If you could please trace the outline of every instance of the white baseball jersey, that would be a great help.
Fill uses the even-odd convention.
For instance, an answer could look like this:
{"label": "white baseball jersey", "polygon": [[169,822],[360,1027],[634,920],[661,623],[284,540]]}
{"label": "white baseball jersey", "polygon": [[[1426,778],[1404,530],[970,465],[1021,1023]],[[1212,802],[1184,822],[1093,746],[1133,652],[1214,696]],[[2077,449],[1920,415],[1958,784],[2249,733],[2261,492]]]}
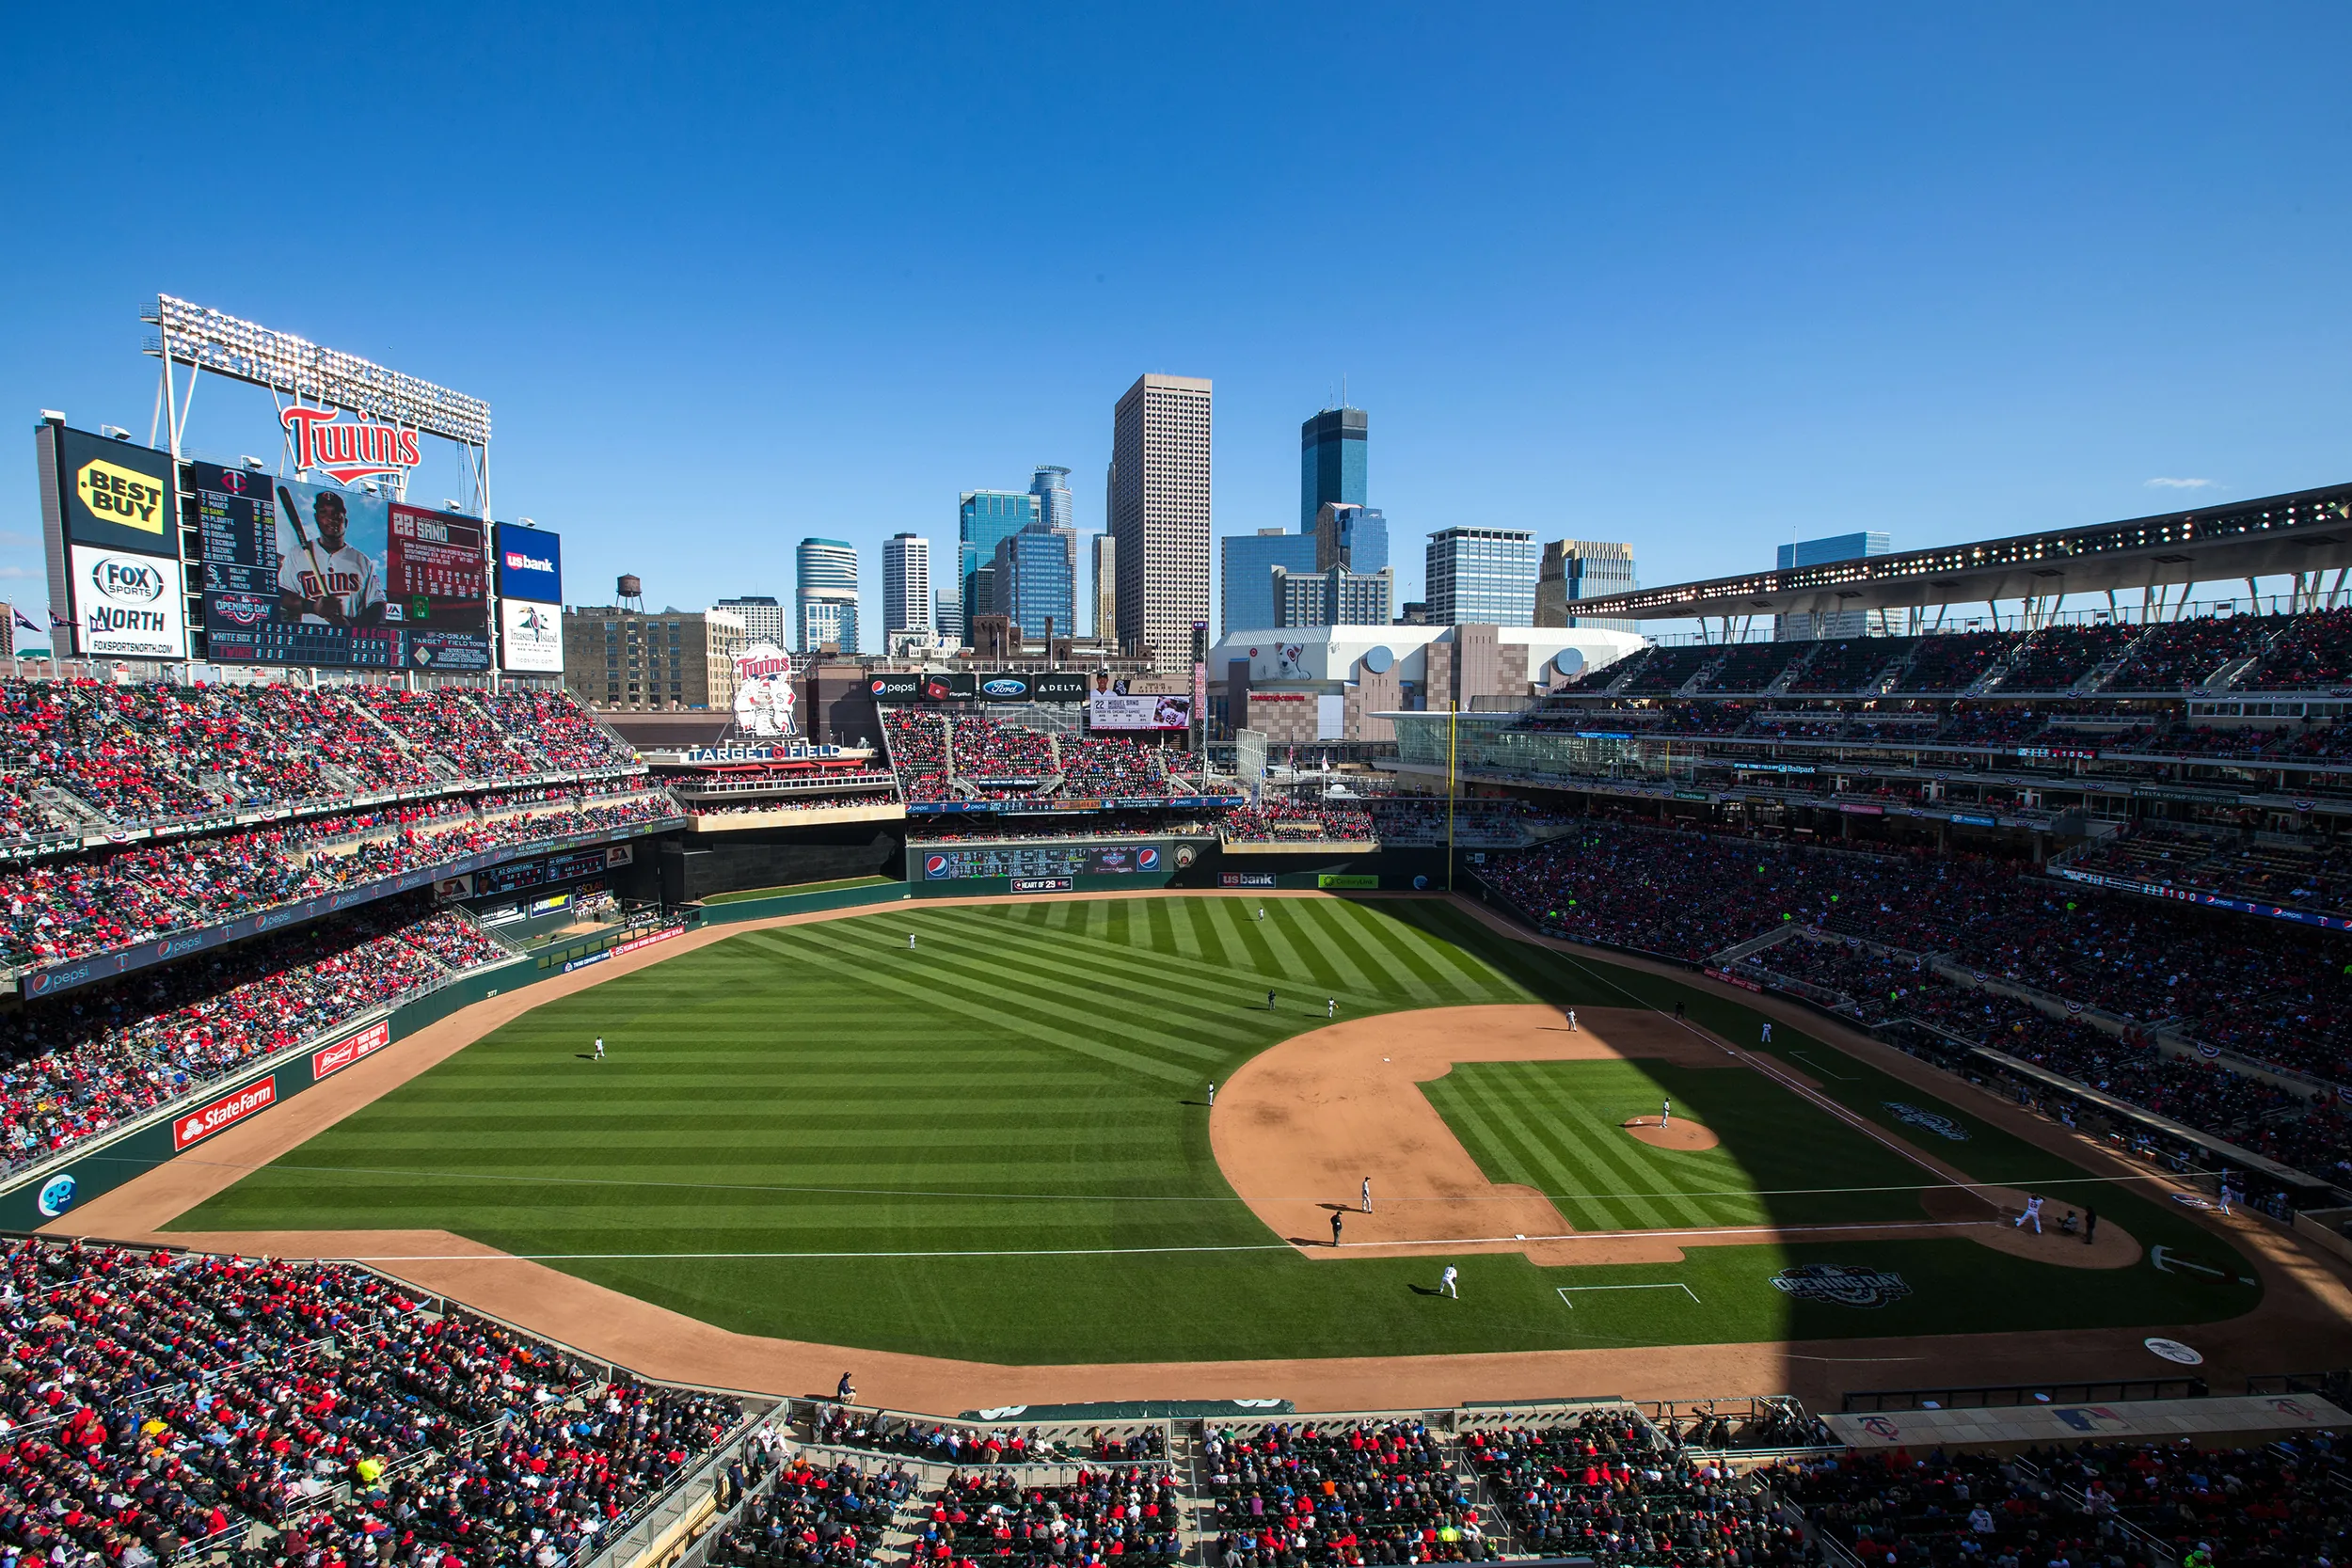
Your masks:
{"label": "white baseball jersey", "polygon": [[[342,599],[345,615],[355,623],[373,606],[384,603],[385,594],[375,561],[348,544],[330,555],[313,534],[313,547],[304,550],[287,529],[280,531],[281,561],[278,580],[281,590],[313,599],[330,594]],[[323,617],[306,611],[301,618],[305,624],[327,625]],[[326,575],[323,581],[317,565],[325,565]]]}

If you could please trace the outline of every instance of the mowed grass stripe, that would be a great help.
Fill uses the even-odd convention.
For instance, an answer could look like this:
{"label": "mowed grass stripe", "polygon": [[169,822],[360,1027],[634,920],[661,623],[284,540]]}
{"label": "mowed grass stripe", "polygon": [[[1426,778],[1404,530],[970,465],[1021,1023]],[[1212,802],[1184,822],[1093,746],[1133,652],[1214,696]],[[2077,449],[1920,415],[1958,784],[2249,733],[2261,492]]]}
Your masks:
{"label": "mowed grass stripe", "polygon": [[[1295,973],[1266,968],[1238,969],[1225,968],[1213,974],[1198,972],[1206,967],[1205,959],[1190,973],[1181,968],[1159,967],[1151,972],[1151,983],[1154,995],[1186,993],[1214,1007],[1222,1007],[1237,998],[1246,1003],[1270,985],[1278,988],[1298,978]],[[1134,954],[1122,944],[1073,935],[1070,944],[1131,964]],[[958,930],[969,930],[971,940],[988,953],[991,965],[1007,961],[998,947],[991,945],[995,934],[980,924],[969,924]],[[1367,981],[1363,989],[1347,991],[1349,996],[1367,1003],[1385,998],[1382,990]],[[1067,979],[1068,968],[1064,964],[1046,971],[1059,979]],[[984,916],[983,909],[957,912]]]}
{"label": "mowed grass stripe", "polygon": [[[1624,1085],[1622,1073],[1594,1074],[1599,1080],[1595,1095],[1572,1102],[1581,1115],[1564,1116],[1542,1124],[1545,1135],[1597,1190],[1663,1195],[1625,1201],[1649,1205],[1667,1213],[1666,1224],[1707,1225],[1717,1221],[1707,1207],[1680,1192],[1685,1184],[1662,1167],[1663,1151],[1655,1150],[1630,1136],[1620,1124],[1624,1115],[1642,1113],[1626,1103],[1631,1085]],[[1552,1064],[1509,1064],[1515,1070],[1509,1074],[1528,1104],[1539,1103],[1548,1085],[1544,1069]]]}
{"label": "mowed grass stripe", "polygon": [[1634,1227],[1652,1228],[1674,1225],[1675,1219],[1646,1197],[1629,1196],[1645,1190],[1645,1184],[1628,1181],[1597,1157],[1599,1151],[1586,1139],[1562,1135],[1556,1124],[1521,1114],[1520,1105],[1538,1106],[1539,1099],[1508,1093],[1502,1074],[1492,1080],[1473,1079],[1473,1091],[1480,1096],[1488,1115],[1502,1121],[1512,1143],[1530,1158],[1524,1176],[1537,1190],[1552,1194],[1596,1195],[1593,1201],[1605,1210],[1629,1215]]}
{"label": "mowed grass stripe", "polygon": [[[939,994],[961,1000],[993,1023],[1028,1038],[1172,1083],[1190,1083],[1200,1076],[1197,1071],[1041,1022],[1045,1017],[1078,1025],[1100,1022],[1100,1015],[1047,1002],[1036,995],[986,985],[972,974],[935,967],[925,971],[922,982],[896,979],[869,967],[865,982],[910,1001]],[[858,961],[867,956],[856,947],[819,936],[803,935],[803,942],[845,961]],[[800,957],[791,948],[770,942],[770,933],[759,932],[734,939],[770,948],[784,957]],[[1219,1053],[1188,1041],[1160,1041],[1182,1054],[1213,1057]],[[832,930],[831,925],[799,927],[802,934]]]}
{"label": "mowed grass stripe", "polygon": [[1318,962],[1332,974],[1339,990],[1358,995],[1369,994],[1377,989],[1375,981],[1341,946],[1336,933],[1343,918],[1330,913],[1342,906],[1322,901],[1293,901],[1303,918],[1295,923],[1298,929],[1314,949]]}
{"label": "mowed grass stripe", "polygon": [[[1203,1022],[1224,1019],[1251,996],[1263,976],[1241,976],[1231,984],[1191,981],[1180,972],[1147,965],[1106,946],[1100,951],[1123,968],[1089,968],[1073,972],[1065,955],[1009,953],[990,940],[991,932],[960,928],[934,934],[937,943],[987,972],[1023,974],[1041,985],[1067,986],[1076,973],[1088,986],[1144,1001],[1154,1009],[1174,1006]],[[1219,1039],[1230,1038],[1230,1023],[1216,1025],[1226,1032]]]}

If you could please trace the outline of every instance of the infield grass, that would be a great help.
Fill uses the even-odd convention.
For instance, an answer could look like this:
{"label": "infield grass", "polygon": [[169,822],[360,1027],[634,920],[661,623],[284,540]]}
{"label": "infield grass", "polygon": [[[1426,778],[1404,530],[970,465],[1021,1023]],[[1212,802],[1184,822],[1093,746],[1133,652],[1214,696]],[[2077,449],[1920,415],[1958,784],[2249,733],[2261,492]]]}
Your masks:
{"label": "infield grass", "polygon": [[[1327,996],[1343,1015],[1487,1003],[1690,1006],[1693,1018],[1735,1039],[1754,1039],[1757,1014],[1673,981],[1510,941],[1442,900],[1278,899],[1206,896],[920,906],[744,933],[539,1006],[181,1217],[181,1230],[438,1227],[735,1330],[1007,1363],[1438,1353],[2204,1321],[2249,1309],[2260,1298],[2225,1247],[2165,1210],[2118,1191],[2099,1200],[2107,1220],[2209,1260],[2218,1275],[2062,1270],[1955,1240],[1693,1248],[1680,1265],[1541,1269],[1515,1255],[1461,1257],[1464,1300],[1434,1296],[1440,1259],[1301,1259],[1235,1199],[1210,1154],[1204,1088],[1278,1039],[1323,1025]],[[1432,1085],[1433,1099],[1492,1176],[1560,1193],[1574,1224],[1604,1227],[1918,1212],[1915,1190],[1868,1196],[1840,1189],[1921,1182],[1925,1175],[1756,1074],[1642,1063],[1478,1064]],[[1835,1097],[1905,1136],[1886,1100],[1923,1102],[1973,1131],[1960,1161],[1978,1180],[2044,1185],[2085,1172],[1882,1076],[1783,1024],[1779,1046],[1839,1064]],[[1772,1287],[1775,1272],[1809,1260],[1899,1270],[1911,1293],[1869,1311],[1804,1302]],[[1597,1132],[1666,1092],[1725,1139],[1719,1151],[1676,1157]],[[1591,1292],[1564,1303],[1558,1285],[1680,1282],[1691,1291]]]}

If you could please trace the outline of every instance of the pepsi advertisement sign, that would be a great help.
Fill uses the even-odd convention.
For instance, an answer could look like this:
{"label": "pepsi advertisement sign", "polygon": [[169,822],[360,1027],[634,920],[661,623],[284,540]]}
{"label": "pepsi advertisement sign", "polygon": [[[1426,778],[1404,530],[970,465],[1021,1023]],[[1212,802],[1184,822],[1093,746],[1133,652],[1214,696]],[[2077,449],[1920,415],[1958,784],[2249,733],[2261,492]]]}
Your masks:
{"label": "pepsi advertisement sign", "polygon": [[497,590],[499,596],[551,605],[562,605],[560,537],[552,532],[508,524],[497,524],[494,534]]}

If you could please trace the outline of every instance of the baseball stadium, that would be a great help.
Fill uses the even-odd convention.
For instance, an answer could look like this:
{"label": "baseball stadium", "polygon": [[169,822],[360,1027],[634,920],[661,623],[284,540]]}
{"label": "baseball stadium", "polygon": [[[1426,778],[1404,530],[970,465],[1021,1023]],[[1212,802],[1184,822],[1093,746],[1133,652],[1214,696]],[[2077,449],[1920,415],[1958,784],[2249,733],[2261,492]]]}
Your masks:
{"label": "baseball stadium", "polygon": [[[59,646],[0,675],[7,1357],[0,1523],[12,1561],[636,1568],[1132,1561],[1244,1568],[1479,1560],[1658,1563],[2342,1561],[2352,1471],[2333,1443],[2352,1394],[2352,487],[1597,599],[1592,615],[1700,633],[1336,626],[1312,646],[1246,629],[1170,660],[993,636],[930,662],[737,652],[731,706],[594,705],[544,646],[564,598],[554,535],[490,519],[487,408],[357,361],[347,388],[282,366],[268,331],[165,296],[154,306],[162,435],[37,427]],[[185,451],[177,414],[200,374],[303,396],[278,469]],[[420,433],[473,455],[474,500],[411,507],[398,486]],[[595,633],[632,651],[691,634],[620,605]],[[1867,630],[1759,641],[1751,622],[1861,615]],[[1281,728],[1311,709],[1352,726],[1333,744]]]}

